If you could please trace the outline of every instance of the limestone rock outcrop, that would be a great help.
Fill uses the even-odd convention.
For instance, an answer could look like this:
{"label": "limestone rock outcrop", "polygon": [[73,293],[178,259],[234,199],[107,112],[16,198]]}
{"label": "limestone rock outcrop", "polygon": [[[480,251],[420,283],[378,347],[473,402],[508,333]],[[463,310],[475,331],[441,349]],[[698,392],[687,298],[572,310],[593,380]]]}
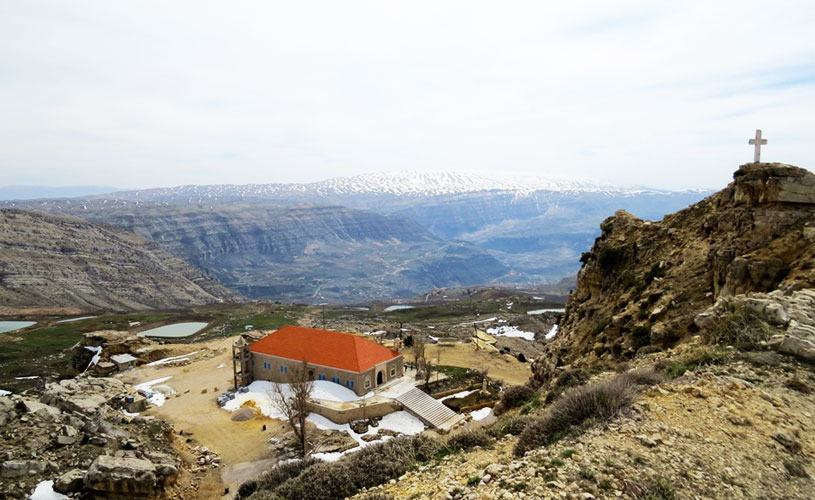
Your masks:
{"label": "limestone rock outcrop", "polygon": [[786,294],[778,290],[768,293],[754,293],[732,297],[722,297],[710,308],[696,316],[694,322],[701,330],[707,327],[726,310],[731,309],[735,306],[742,306],[755,313],[768,324],[774,326],[778,332],[767,341],[769,347],[781,353],[793,355],[806,360],[815,361],[815,289],[805,289]]}
{"label": "limestone rock outcrop", "polygon": [[[805,169],[777,163],[744,164],[734,175],[734,181],[721,191],[686,209],[667,216],[661,221],[645,221],[621,211],[602,222],[602,233],[591,250],[582,256],[577,288],[571,295],[557,337],[548,345],[546,354],[538,357],[533,369],[538,379],[544,381],[558,367],[583,357],[627,359],[646,346],[668,347],[699,332],[696,317],[723,297],[779,291],[789,294],[799,290],[815,288],[815,175]],[[790,346],[796,341],[788,339],[784,345]],[[800,350],[800,346],[784,348]]]}

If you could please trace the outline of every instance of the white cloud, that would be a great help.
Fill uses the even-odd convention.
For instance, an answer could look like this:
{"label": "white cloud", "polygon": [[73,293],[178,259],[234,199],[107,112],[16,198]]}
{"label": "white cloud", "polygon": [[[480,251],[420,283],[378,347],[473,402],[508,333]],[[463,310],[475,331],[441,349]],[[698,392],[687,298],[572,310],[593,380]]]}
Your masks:
{"label": "white cloud", "polygon": [[649,2],[581,2],[577,5],[554,5],[550,2],[137,2],[23,2],[0,4],[0,184],[97,184],[133,187],[186,184],[306,181],[364,172],[401,169],[440,169],[570,174],[659,187],[718,187],[727,182],[737,165],[752,159],[746,139],[760,126],[769,140],[763,158],[813,167],[815,152],[809,147],[815,128],[815,83],[815,37],[811,36],[815,7],[806,2],[684,2],[664,6]]}

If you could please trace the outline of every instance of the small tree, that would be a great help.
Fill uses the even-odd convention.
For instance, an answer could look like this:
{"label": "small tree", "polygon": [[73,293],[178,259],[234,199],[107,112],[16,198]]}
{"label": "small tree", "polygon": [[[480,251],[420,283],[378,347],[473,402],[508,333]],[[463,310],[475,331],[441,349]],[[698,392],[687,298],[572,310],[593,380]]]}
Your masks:
{"label": "small tree", "polygon": [[301,455],[304,459],[308,454],[308,445],[306,425],[306,419],[309,413],[308,402],[313,389],[313,381],[309,375],[307,362],[304,358],[299,366],[288,372],[287,380],[288,386],[281,384],[275,384],[271,396],[274,403],[287,419],[294,433],[300,448]]}
{"label": "small tree", "polygon": [[425,381],[425,387],[428,387],[431,380],[433,370],[431,361],[426,357],[426,340],[424,336],[418,335],[414,337],[413,348],[413,352],[415,360],[417,373],[417,378],[421,379]]}

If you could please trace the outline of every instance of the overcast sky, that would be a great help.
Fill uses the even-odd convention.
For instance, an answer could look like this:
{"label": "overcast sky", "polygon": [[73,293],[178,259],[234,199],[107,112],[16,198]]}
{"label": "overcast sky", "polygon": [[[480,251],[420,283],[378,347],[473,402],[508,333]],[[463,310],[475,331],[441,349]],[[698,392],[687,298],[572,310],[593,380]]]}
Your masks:
{"label": "overcast sky", "polygon": [[444,170],[586,177],[666,188],[722,187],[739,164],[753,160],[748,138],[760,127],[769,141],[762,158],[815,168],[815,4],[811,1],[555,2],[472,1],[262,1],[74,1],[0,0],[0,185],[104,185],[125,188],[222,183],[302,182],[369,172],[399,170]]}

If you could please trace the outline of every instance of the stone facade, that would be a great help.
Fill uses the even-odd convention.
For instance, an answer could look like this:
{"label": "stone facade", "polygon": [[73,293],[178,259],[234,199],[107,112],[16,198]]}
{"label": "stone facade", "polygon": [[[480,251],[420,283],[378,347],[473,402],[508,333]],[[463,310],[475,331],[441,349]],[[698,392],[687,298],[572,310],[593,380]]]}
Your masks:
{"label": "stone facade", "polygon": [[[396,378],[402,377],[404,373],[404,359],[401,355],[390,360],[376,365],[370,369],[362,372],[356,372],[330,367],[313,364],[308,365],[309,374],[313,380],[323,380],[336,382],[352,390],[358,395],[362,395]],[[243,386],[255,380],[263,380],[275,382],[288,382],[290,376],[301,366],[301,361],[293,360],[261,353],[250,352],[247,347],[243,359],[242,373],[247,374],[242,379]]]}

